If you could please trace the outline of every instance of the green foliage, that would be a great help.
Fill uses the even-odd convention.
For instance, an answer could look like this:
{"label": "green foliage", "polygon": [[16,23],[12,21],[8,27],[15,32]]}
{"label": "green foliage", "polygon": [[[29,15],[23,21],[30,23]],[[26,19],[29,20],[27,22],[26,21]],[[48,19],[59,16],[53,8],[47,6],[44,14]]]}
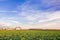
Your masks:
{"label": "green foliage", "polygon": [[60,40],[60,31],[48,31],[36,30],[0,30],[0,40]]}

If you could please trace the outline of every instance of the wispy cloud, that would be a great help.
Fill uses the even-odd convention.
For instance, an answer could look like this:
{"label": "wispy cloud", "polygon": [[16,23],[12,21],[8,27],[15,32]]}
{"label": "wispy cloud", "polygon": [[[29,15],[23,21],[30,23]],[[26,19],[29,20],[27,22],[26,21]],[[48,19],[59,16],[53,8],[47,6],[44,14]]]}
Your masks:
{"label": "wispy cloud", "polygon": [[0,11],[1,12],[16,12],[17,14],[17,11]]}
{"label": "wispy cloud", "polygon": [[[35,5],[34,4],[30,5],[31,3],[32,2],[28,1],[27,2],[21,5],[22,6],[17,6],[19,7],[17,8],[22,11],[18,14],[21,16],[22,16],[28,20],[34,22],[35,23],[47,21],[52,20],[59,18],[60,18],[60,13],[59,15],[60,11],[55,11],[57,12],[53,11],[52,12],[48,11],[46,12],[39,10],[35,10],[37,9],[33,8]],[[36,8],[38,8],[37,6]],[[47,1],[46,0],[46,2],[47,2]],[[32,6],[32,5],[33,5],[34,6]],[[21,8],[22,9],[20,9],[20,8]]]}
{"label": "wispy cloud", "polygon": [[7,27],[5,26],[9,27],[13,27],[13,28],[18,26],[22,26],[23,25],[19,22],[14,20],[2,20],[1,18],[0,23],[0,25],[4,26]]}
{"label": "wispy cloud", "polygon": [[56,1],[58,0],[42,0],[42,8],[46,10],[47,11],[56,11],[60,10],[60,0]]}
{"label": "wispy cloud", "polygon": [[[39,5],[39,3],[36,5],[36,4],[31,4],[31,1],[28,1],[21,5],[20,6],[18,5],[18,10],[20,10],[19,14],[18,15],[26,19],[25,20],[28,20],[29,21],[28,24],[32,24],[32,25],[35,25],[35,27],[40,27],[43,28],[44,27],[45,28],[46,27],[46,28],[52,28],[53,27],[54,28],[53,26],[55,26],[55,29],[58,26],[59,29],[59,24],[60,24],[60,22],[58,23],[58,20],[60,20],[60,11],[58,11],[59,6],[56,6],[59,5],[59,1],[56,0],[42,0],[42,3],[41,3],[40,7],[42,7],[43,6],[43,8],[41,9],[41,8],[38,10],[39,6],[38,5]],[[37,0],[37,2],[40,0]],[[55,21],[52,21],[52,20],[55,20]],[[50,1],[49,3],[48,1]],[[47,9],[45,9],[46,7]],[[42,9],[44,9],[43,11]],[[44,10],[46,10],[45,12]],[[41,23],[43,23],[42,25]],[[57,4],[55,5],[55,4]],[[43,5],[41,6],[41,5]],[[35,0],[36,1],[36,0]],[[44,7],[45,7],[45,8]],[[58,7],[58,8],[57,8]],[[56,11],[57,10],[57,11]],[[57,22],[57,23],[56,23]],[[38,23],[39,23],[39,24]],[[36,26],[37,25],[37,26]]]}
{"label": "wispy cloud", "polygon": [[[2,21],[3,24],[4,22],[6,23],[7,22],[8,23],[8,25],[10,24],[11,26],[12,24],[16,26],[18,24],[20,25],[21,22],[21,24],[24,28],[26,27],[26,28],[30,28],[30,26],[32,26],[37,28],[38,27],[38,28],[43,28],[44,27],[44,28],[52,28],[54,25],[56,29],[57,26],[60,26],[59,24],[60,24],[60,22],[58,23],[58,21],[60,21],[60,0],[57,1],[57,0],[26,0],[24,3],[21,3],[21,5],[20,5],[17,3],[17,5],[16,6],[17,6],[17,8],[14,5],[13,6],[11,10],[13,10],[13,11],[3,11],[3,10],[0,10],[0,17],[1,19],[4,20],[4,22]],[[5,7],[1,7],[2,9],[4,9]],[[5,20],[9,20],[5,22]],[[10,7],[7,8],[10,9]],[[17,10],[16,12],[15,10]],[[10,21],[9,23],[8,21]],[[14,3],[16,3],[14,2]],[[53,21],[53,20],[55,20]],[[11,23],[13,23],[11,24]],[[15,24],[15,23],[17,23]],[[24,27],[24,26],[26,26]],[[10,3],[9,3],[10,4]],[[8,4],[7,4],[8,5]],[[17,5],[18,5],[18,6]],[[14,7],[14,8],[13,8]],[[15,9],[16,8],[16,9]],[[15,10],[14,9],[15,9]],[[29,26],[29,27],[28,26]]]}

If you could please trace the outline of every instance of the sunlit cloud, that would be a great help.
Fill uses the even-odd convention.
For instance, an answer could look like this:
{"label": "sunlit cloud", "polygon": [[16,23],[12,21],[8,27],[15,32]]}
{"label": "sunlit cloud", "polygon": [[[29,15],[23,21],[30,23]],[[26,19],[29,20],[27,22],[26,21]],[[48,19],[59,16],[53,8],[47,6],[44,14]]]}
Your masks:
{"label": "sunlit cloud", "polygon": [[[57,7],[60,7],[55,5],[56,5],[58,5],[58,1],[56,2],[56,0],[55,1],[53,0],[53,1],[52,0],[48,0],[48,1],[42,1],[42,5],[45,5],[46,4],[46,6],[43,6],[43,9],[45,7],[49,9],[45,9],[46,11],[43,10],[37,10],[39,7],[37,3],[36,7],[35,7],[35,4],[33,4],[31,5],[31,1],[28,1],[25,3],[19,6],[18,4],[18,8],[20,11],[18,15],[24,17],[25,19],[29,21],[28,24],[31,24],[31,26],[34,28],[35,26],[36,28],[52,28],[53,27],[53,28],[57,28],[57,29],[60,28],[59,26],[60,26],[59,24],[60,24],[60,22],[58,23],[58,20],[60,20],[60,11],[57,10],[58,8]],[[47,2],[50,1],[49,3]],[[54,3],[56,3],[56,5]],[[53,6],[52,8],[51,6]],[[53,20],[55,20],[54,22]],[[43,23],[42,25],[41,23]],[[22,8],[20,9],[20,8]],[[53,5],[52,5],[53,4]],[[54,6],[55,6],[55,7]],[[50,8],[49,7],[50,7]],[[55,9],[54,8],[55,8]],[[56,11],[57,10],[57,11]],[[34,26],[33,26],[34,25]],[[55,26],[55,27],[54,27]]]}
{"label": "sunlit cloud", "polygon": [[[14,3],[15,5],[13,5],[13,7],[12,6],[10,7],[10,6],[8,6],[8,4],[6,2],[7,6],[6,5],[3,5],[4,7],[1,7],[2,10],[0,10],[0,19],[2,19],[0,20],[1,22],[0,23],[2,23],[2,24],[4,23],[4,24],[9,25],[9,26],[12,25],[12,26],[15,26],[18,25],[19,26],[22,25],[22,28],[57,28],[57,29],[60,28],[60,27],[59,27],[60,25],[59,24],[60,24],[60,0],[57,1],[57,0],[26,0],[25,2],[20,4],[20,2],[18,3],[14,1]],[[12,3],[9,3],[9,4],[12,4]],[[17,3],[16,5],[15,3]],[[6,8],[4,9],[4,8]],[[8,7],[8,8],[7,8]],[[10,9],[11,8],[11,9]],[[1,21],[2,20],[2,21]]]}
{"label": "sunlit cloud", "polygon": [[[35,10],[35,9],[33,9],[34,6],[32,6],[30,4],[29,1],[23,4],[20,7],[18,6],[19,10],[21,10],[21,12],[19,13],[20,16],[22,16],[28,20],[34,22],[34,23],[38,23],[38,22],[50,21],[50,20],[53,20],[58,18],[60,18],[60,14],[59,14],[60,12],[58,11],[49,12],[48,10],[47,12],[41,11],[41,10]],[[36,8],[37,8],[37,7]],[[20,8],[21,8],[21,9]],[[30,22],[29,23],[30,23]]]}

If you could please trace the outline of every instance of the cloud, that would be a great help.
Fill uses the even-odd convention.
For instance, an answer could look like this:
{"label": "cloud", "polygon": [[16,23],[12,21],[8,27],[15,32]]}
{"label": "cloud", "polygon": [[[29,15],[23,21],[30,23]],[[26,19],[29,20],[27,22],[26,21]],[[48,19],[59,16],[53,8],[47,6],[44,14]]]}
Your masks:
{"label": "cloud", "polygon": [[[21,25],[22,27],[24,27],[24,28],[31,28],[31,27],[34,28],[34,27],[37,28],[38,27],[38,28],[52,28],[53,27],[53,28],[59,28],[60,25],[59,24],[60,24],[60,1],[59,0],[57,1],[57,0],[27,0],[25,3],[22,4],[17,6],[18,11],[2,11],[0,10],[0,19],[2,19],[0,20],[1,22],[0,23],[4,24],[9,26],[20,26]],[[11,14],[10,12],[12,12]],[[2,13],[4,13],[2,14]],[[15,14],[16,13],[16,14]],[[53,26],[54,26],[54,27]],[[57,26],[58,26],[58,27]]]}
{"label": "cloud", "polygon": [[49,20],[59,19],[60,17],[60,11],[55,11],[57,12],[54,12],[50,15],[48,16]]}
{"label": "cloud", "polygon": [[17,11],[1,11],[0,9],[0,12],[16,12],[17,14]]}
{"label": "cloud", "polygon": [[4,26],[11,27],[13,28],[18,26],[22,26],[22,23],[19,22],[14,20],[0,20],[0,25]]}
{"label": "cloud", "polygon": [[[24,10],[24,8],[27,10],[26,8],[34,10],[33,9],[36,9],[37,11],[39,8],[41,11],[57,11],[60,10],[60,0],[57,1],[57,0],[28,0],[28,1],[26,1],[25,3],[22,4],[22,7],[24,7],[24,8],[22,8],[22,10]],[[20,6],[21,7],[21,6]],[[21,9],[21,8],[20,9]]]}
{"label": "cloud", "polygon": [[56,19],[54,20],[48,21],[41,23],[36,24],[32,25],[33,28],[37,28],[48,29],[60,29],[60,19]]}
{"label": "cloud", "polygon": [[47,11],[56,11],[60,10],[60,0],[56,1],[58,0],[42,0],[42,8],[46,10]]}
{"label": "cloud", "polygon": [[[31,22],[28,23],[32,24],[30,23],[36,23],[40,22],[49,21],[59,18],[60,18],[60,11],[56,11],[50,12],[49,11],[47,12],[39,10],[36,10],[29,6],[29,3],[28,5],[26,4],[24,5],[22,7],[22,4],[19,8],[21,7],[20,11],[21,9],[21,11],[18,15],[22,16],[23,17],[27,20]],[[31,8],[33,9],[28,9]],[[34,7],[34,6],[33,5],[33,7]]]}
{"label": "cloud", "polygon": [[[58,6],[60,3],[60,1],[58,0],[59,1],[55,0],[42,0],[42,3],[38,3],[35,5],[35,3],[30,3],[33,1],[29,1],[28,1],[21,5],[18,5],[18,10],[20,10],[20,13],[19,11],[18,15],[28,21],[28,22],[25,23],[31,24],[32,27],[35,28],[33,27],[39,28],[58,28],[56,29],[60,28],[59,26],[60,26],[59,24],[60,24],[60,14],[60,10],[58,10],[60,7]],[[42,8],[41,10],[41,8],[39,10],[39,7],[43,7]],[[38,0],[37,0],[37,2],[40,1]],[[45,10],[47,10],[45,12],[44,10]],[[36,2],[36,0],[34,1],[35,2]],[[41,4],[40,6],[38,5]],[[48,8],[46,9],[44,8]],[[44,9],[43,11],[42,9]],[[55,6],[55,4],[56,4],[56,5]],[[56,10],[58,11],[55,11]],[[54,20],[56,21],[53,21]],[[35,26],[33,26],[33,25],[34,25]],[[59,23],[58,23],[58,22],[59,22]]]}

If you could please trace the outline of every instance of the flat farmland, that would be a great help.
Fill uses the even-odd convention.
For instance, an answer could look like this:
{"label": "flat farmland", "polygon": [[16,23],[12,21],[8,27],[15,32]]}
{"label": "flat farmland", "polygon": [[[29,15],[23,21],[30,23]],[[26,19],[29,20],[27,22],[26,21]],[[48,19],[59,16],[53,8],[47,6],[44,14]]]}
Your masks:
{"label": "flat farmland", "polygon": [[0,40],[60,40],[60,31],[58,30],[0,30]]}

